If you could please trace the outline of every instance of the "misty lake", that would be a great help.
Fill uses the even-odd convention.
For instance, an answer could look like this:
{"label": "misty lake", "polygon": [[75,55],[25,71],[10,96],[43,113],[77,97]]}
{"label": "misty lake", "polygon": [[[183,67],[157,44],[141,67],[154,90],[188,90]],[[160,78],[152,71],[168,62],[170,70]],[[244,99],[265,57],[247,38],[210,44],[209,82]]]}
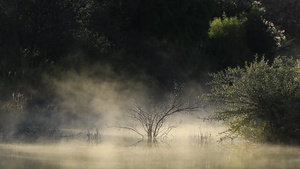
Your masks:
{"label": "misty lake", "polygon": [[268,145],[249,143],[226,143],[192,144],[189,140],[173,141],[166,143],[162,143],[153,148],[149,148],[146,144],[142,142],[135,146],[128,146],[130,140],[123,139],[123,142],[102,142],[98,144],[89,144],[82,142],[73,142],[50,144],[0,144],[0,168],[7,169],[80,169],[84,168],[91,169],[135,169],[139,168],[148,169],[190,169],[199,168],[208,169],[239,168],[244,169],[253,168],[271,168],[275,169],[300,168],[300,147],[273,145]]}

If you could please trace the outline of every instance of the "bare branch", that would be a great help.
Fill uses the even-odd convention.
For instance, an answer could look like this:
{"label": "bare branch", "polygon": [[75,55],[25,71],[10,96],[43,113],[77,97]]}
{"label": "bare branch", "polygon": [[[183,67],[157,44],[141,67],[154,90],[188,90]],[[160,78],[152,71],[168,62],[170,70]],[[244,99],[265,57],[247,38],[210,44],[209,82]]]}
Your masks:
{"label": "bare branch", "polygon": [[130,130],[134,132],[143,137],[146,136],[150,141],[154,140],[158,138],[166,137],[170,132],[180,124],[166,126],[164,125],[169,117],[177,113],[190,112],[198,110],[202,106],[193,99],[189,98],[184,99],[182,91],[182,87],[175,86],[175,91],[168,96],[164,101],[160,102],[156,102],[156,100],[152,99],[147,100],[146,106],[140,104],[136,98],[134,101],[133,106],[128,112],[129,117],[134,121],[132,122],[137,122],[139,126],[145,130],[142,133],[138,131],[137,126],[135,126],[131,123],[123,127],[118,125],[118,128]]}
{"label": "bare branch", "polygon": [[119,129],[124,129],[132,131],[139,135],[144,139],[144,135],[139,132],[136,128],[137,127],[131,126],[133,125],[127,126],[123,126],[113,125],[115,126],[111,126]]}

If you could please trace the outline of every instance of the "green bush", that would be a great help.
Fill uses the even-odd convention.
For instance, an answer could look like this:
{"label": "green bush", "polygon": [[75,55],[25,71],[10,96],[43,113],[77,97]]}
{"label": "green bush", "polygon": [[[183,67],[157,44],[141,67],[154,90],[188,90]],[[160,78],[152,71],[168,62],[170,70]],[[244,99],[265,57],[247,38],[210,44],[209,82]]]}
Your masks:
{"label": "green bush", "polygon": [[265,55],[265,57],[269,59],[273,59],[277,50],[281,49],[285,44],[285,40],[284,31],[279,30],[272,22],[265,19],[265,11],[261,3],[256,2],[246,11],[241,13],[234,16],[227,16],[223,13],[222,17],[215,18],[210,24],[208,35],[207,53],[210,57],[210,59],[217,69],[217,70],[221,70],[229,66],[242,66],[245,61],[249,61],[253,60],[253,54]]}
{"label": "green bush", "polygon": [[246,41],[246,30],[245,23],[248,19],[246,17],[240,18],[236,16],[234,17],[227,17],[224,13],[222,18],[216,18],[210,23],[210,27],[208,33],[209,38],[208,49],[208,54],[211,55],[210,59],[217,69],[217,70],[221,70],[226,66],[240,65],[246,61],[249,54],[249,50]]}
{"label": "green bush", "polygon": [[299,65],[297,61],[292,58],[282,57],[277,57],[271,64],[263,58],[259,62],[257,59],[253,62],[248,64],[246,63],[244,68],[239,67],[231,68],[212,74],[213,79],[209,84],[212,86],[211,93],[206,96],[211,101],[218,103],[216,114],[213,118],[217,120],[223,120],[230,126],[230,130],[234,133],[242,136],[248,139],[271,142],[291,142],[300,141],[300,95],[300,86]]}
{"label": "green bush", "polygon": [[210,28],[208,34],[211,39],[219,38],[229,36],[242,36],[245,32],[244,23],[247,19],[246,18],[242,18],[240,19],[237,17],[230,17],[228,18],[224,13],[222,17],[223,18],[215,18],[210,24]]}

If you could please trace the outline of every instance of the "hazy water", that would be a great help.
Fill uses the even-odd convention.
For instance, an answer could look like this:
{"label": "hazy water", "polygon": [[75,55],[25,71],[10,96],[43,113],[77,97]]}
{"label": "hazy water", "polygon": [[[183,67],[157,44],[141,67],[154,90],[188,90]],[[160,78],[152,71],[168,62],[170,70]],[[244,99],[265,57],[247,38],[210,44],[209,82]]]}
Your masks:
{"label": "hazy water", "polygon": [[252,144],[246,143],[224,143],[194,144],[187,140],[173,141],[166,144],[160,144],[154,148],[150,148],[143,142],[135,146],[128,147],[129,143],[116,142],[112,143],[88,144],[80,142],[69,143],[51,144],[0,144],[0,169],[80,169],[86,168],[95,169],[101,168],[110,169],[129,169],[133,168],[140,169],[187,169],[202,168],[206,169],[225,168],[246,168],[272,168],[277,169],[282,168],[300,168],[300,147]]}

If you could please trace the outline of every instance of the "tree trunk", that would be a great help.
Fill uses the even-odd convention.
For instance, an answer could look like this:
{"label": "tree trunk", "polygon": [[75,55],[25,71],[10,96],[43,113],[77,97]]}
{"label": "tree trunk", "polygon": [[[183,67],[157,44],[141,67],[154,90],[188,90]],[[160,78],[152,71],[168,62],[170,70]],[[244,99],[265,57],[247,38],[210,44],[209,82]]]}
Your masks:
{"label": "tree trunk", "polygon": [[152,128],[149,128],[148,131],[148,136],[147,134],[148,140],[152,140],[153,138]]}

